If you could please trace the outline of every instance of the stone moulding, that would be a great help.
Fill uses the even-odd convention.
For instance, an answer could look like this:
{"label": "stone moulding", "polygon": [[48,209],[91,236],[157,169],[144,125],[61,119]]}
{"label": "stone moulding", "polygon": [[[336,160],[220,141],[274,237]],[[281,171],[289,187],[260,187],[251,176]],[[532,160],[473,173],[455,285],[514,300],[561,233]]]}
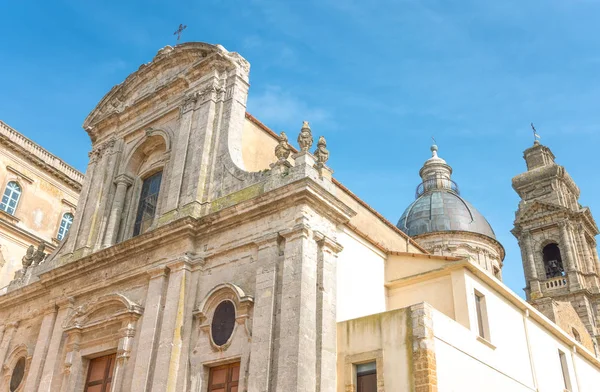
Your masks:
{"label": "stone moulding", "polygon": [[236,329],[224,345],[219,346],[214,343],[211,332],[211,323],[210,316],[215,309],[222,301],[229,300],[234,304],[236,316],[236,324],[243,326],[248,339],[252,336],[250,324],[250,314],[254,304],[254,298],[248,295],[237,285],[230,283],[224,283],[216,286],[207,294],[197,307],[193,314],[198,323],[198,328],[208,339],[213,350],[218,351],[225,351],[231,343],[237,330]]}
{"label": "stone moulding", "polygon": [[23,156],[28,160],[48,173],[73,189],[80,192],[84,178],[84,174],[80,172],[29,139],[25,137],[0,120],[0,143],[5,145],[12,150]]}

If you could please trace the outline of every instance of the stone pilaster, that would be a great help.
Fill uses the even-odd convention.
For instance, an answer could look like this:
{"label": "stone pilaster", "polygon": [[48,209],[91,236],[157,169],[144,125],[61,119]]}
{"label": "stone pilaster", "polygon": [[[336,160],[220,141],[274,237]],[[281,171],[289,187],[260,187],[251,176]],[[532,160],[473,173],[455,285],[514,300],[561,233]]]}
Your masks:
{"label": "stone pilaster", "polygon": [[317,256],[317,246],[307,226],[299,224],[287,233],[283,234],[286,238],[285,253],[283,264],[280,333],[282,337],[279,341],[277,368],[277,381],[273,390],[291,392],[312,392],[316,390],[317,369],[316,332],[315,334],[316,316]]}
{"label": "stone pilaster", "polygon": [[169,182],[169,187],[164,211],[166,212],[174,210],[178,207],[182,189],[182,186],[190,141],[190,135],[192,126],[196,103],[199,97],[199,93],[193,93],[184,98],[180,108],[181,114],[180,125],[174,141],[173,149],[175,153],[170,155],[172,162],[170,162],[171,168]]}
{"label": "stone pilaster", "polygon": [[278,343],[277,339],[279,335],[276,329],[276,319],[278,295],[277,291],[279,251],[278,234],[271,234],[258,241],[258,255],[257,260],[259,264],[256,274],[255,303],[253,313],[253,332],[249,368],[248,391],[271,391],[270,382],[272,375],[272,366],[277,353],[274,348]]}
{"label": "stone pilaster", "polygon": [[57,308],[53,303],[45,312],[37,339],[31,363],[29,369],[25,386],[25,390],[30,391],[38,390],[39,382],[42,375],[43,366],[47,355],[57,315]]}
{"label": "stone pilaster", "polygon": [[133,179],[127,175],[121,174],[115,179],[116,189],[109,218],[106,229],[104,238],[103,247],[108,247],[115,244],[119,229],[119,224],[121,220],[127,191],[129,187],[133,184]]}
{"label": "stone pilaster", "polygon": [[[525,272],[526,276],[529,280],[529,284],[531,292],[531,298],[535,299],[541,292],[539,280],[540,280],[537,271],[533,248],[532,243],[532,238],[530,233],[525,233],[523,237],[523,245],[525,250],[527,265]],[[545,279],[545,271],[542,271],[543,276]]]}
{"label": "stone pilaster", "polygon": [[63,381],[61,387],[61,392],[70,392],[79,389],[78,381],[83,378],[83,363],[80,348],[81,339],[82,335],[81,330],[71,330],[67,339],[66,357],[63,366]]}
{"label": "stone pilaster", "polygon": [[45,360],[43,366],[40,382],[37,391],[40,392],[49,392],[55,390],[54,385],[60,379],[61,363],[62,350],[60,349],[62,345],[64,332],[63,327],[65,321],[73,307],[73,299],[69,298],[57,303],[58,309],[53,326]]}
{"label": "stone pilaster", "polygon": [[4,363],[13,338],[19,326],[19,322],[14,322],[5,325],[4,333],[0,345],[0,373],[1,371],[1,367]]}
{"label": "stone pilaster", "polygon": [[183,341],[182,330],[187,315],[191,320],[192,314],[186,315],[186,301],[192,288],[190,283],[191,277],[191,261],[187,256],[182,257],[168,264],[169,274],[168,283],[157,350],[154,375],[152,382],[152,391],[164,391],[173,392],[177,390],[177,378],[181,367],[187,367],[187,363],[181,361]]}
{"label": "stone pilaster", "polygon": [[577,290],[581,288],[581,283],[580,285],[577,269],[575,256],[573,252],[572,243],[568,231],[568,223],[563,222],[559,225],[560,229],[561,244],[565,251],[564,256],[565,254],[564,260],[567,264],[566,268],[569,281],[569,285],[571,290]]}
{"label": "stone pilaster", "polygon": [[589,248],[589,244],[586,238],[584,226],[580,224],[578,230],[583,256],[585,260],[586,268],[588,273],[592,274],[596,272],[595,269],[595,264],[590,252]]}
{"label": "stone pilaster", "polygon": [[317,392],[336,392],[337,339],[336,307],[337,301],[337,285],[336,276],[338,254],[343,250],[341,244],[316,231],[315,236],[318,246],[317,285],[317,324],[316,328],[317,338],[316,346],[317,352],[317,383],[316,388]]}
{"label": "stone pilaster", "polygon": [[414,392],[438,392],[437,375],[437,367],[435,349],[435,342],[433,329],[432,310],[431,306],[425,303],[421,303],[410,307],[412,334],[412,368]]}
{"label": "stone pilaster", "polygon": [[160,332],[159,327],[162,310],[164,291],[167,275],[166,267],[162,266],[149,272],[150,278],[148,285],[144,315],[142,319],[140,334],[131,388],[132,392],[141,392],[150,390],[151,370],[155,363],[158,339]]}

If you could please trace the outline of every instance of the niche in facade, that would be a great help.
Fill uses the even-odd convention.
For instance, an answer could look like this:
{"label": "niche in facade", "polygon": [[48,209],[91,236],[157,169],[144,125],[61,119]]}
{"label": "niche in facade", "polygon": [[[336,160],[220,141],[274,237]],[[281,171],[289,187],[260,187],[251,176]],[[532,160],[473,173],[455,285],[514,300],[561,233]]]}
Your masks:
{"label": "niche in facade", "polygon": [[553,243],[546,245],[543,249],[543,257],[546,274],[546,278],[550,278],[557,277],[565,275],[564,270],[561,253],[559,248],[557,244]]}

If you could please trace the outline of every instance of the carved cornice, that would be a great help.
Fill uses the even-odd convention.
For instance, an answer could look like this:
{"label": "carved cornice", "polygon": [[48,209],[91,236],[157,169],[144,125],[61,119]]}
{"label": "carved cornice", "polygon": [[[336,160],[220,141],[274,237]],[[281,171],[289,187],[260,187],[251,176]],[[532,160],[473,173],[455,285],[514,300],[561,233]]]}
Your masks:
{"label": "carved cornice", "polygon": [[24,136],[0,120],[0,143],[19,154],[27,161],[51,175],[75,190],[80,191],[84,178],[84,174],[78,171],[71,166],[67,164],[59,158]]}

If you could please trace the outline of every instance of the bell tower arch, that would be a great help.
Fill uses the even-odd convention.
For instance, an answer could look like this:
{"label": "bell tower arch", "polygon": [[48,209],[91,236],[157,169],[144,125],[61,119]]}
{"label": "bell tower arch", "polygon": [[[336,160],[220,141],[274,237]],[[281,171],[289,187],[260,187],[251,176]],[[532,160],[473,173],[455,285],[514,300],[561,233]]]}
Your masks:
{"label": "bell tower arch", "polygon": [[548,314],[548,303],[554,301],[567,302],[571,304],[592,337],[598,339],[600,328],[598,315],[600,311],[600,262],[598,256],[596,238],[599,231],[590,209],[579,204],[580,190],[567,172],[565,168],[555,163],[555,156],[549,148],[536,141],[532,147],[525,150],[524,156],[527,166],[527,171],[513,178],[513,187],[521,198],[512,232],[518,240],[522,255],[526,285],[525,289],[528,301],[554,321],[554,316]]}

